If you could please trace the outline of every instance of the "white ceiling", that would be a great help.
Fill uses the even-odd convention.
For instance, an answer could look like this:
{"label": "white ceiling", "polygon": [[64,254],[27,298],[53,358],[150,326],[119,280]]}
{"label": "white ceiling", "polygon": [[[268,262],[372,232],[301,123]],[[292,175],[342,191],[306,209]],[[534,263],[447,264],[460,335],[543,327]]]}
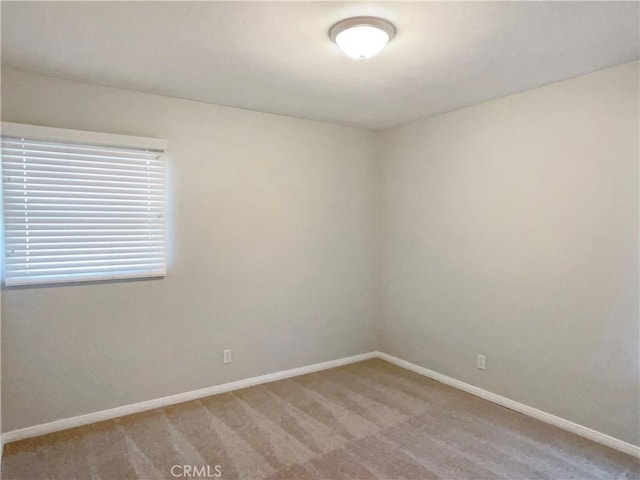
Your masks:
{"label": "white ceiling", "polygon": [[[427,2],[423,3],[297,2],[2,2],[2,65],[26,71],[219,104],[377,129],[388,127],[636,59],[639,54],[639,2]],[[398,30],[396,38],[376,58],[360,63],[345,57],[328,38],[327,30],[339,19],[360,15],[382,16],[393,22]]]}

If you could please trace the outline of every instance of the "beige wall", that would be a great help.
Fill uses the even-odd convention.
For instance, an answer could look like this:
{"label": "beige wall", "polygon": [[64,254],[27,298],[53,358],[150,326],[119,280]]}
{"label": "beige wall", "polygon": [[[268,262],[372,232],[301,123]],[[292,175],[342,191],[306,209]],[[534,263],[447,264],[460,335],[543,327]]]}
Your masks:
{"label": "beige wall", "polygon": [[[2,290],[2,406],[5,431],[262,374],[371,351],[376,347],[374,296],[374,254],[371,239],[374,235],[372,133],[362,130],[24,74],[2,70],[2,120],[8,121],[169,139],[170,196],[169,216],[171,239],[169,274],[166,279]],[[222,364],[222,348],[233,349],[233,363],[227,367]]]}
{"label": "beige wall", "polygon": [[[638,196],[639,125],[638,120],[638,62],[634,62],[417,122],[385,132],[381,140],[383,251],[381,350],[434,370],[639,445],[639,427]],[[477,353],[487,355],[487,371],[476,370]]]}

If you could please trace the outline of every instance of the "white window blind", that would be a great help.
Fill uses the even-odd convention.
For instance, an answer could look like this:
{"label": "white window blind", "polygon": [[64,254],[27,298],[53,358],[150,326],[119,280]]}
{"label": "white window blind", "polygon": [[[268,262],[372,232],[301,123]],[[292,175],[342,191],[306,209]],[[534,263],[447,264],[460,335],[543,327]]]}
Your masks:
{"label": "white window blind", "polygon": [[[143,148],[144,139],[80,132],[40,127],[25,128],[31,136],[11,134],[20,132],[21,128],[8,128],[3,124],[1,144],[5,262],[5,282],[7,286],[18,285],[161,276],[166,275],[164,168],[162,153],[156,142],[149,142],[153,148]],[[128,147],[121,143],[135,144]]]}

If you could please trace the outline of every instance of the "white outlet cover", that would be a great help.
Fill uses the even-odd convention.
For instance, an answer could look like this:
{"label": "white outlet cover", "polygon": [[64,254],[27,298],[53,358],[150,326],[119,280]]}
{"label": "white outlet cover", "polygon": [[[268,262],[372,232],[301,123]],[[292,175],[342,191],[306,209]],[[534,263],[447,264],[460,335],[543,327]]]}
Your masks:
{"label": "white outlet cover", "polygon": [[487,356],[478,354],[477,357],[477,368],[483,370],[487,369],[486,368],[486,357]]}

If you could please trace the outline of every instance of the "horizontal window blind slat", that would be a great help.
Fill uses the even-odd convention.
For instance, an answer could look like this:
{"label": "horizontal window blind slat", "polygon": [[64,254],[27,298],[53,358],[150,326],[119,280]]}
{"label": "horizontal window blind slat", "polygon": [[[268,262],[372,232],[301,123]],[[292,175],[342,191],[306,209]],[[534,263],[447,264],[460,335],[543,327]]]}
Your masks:
{"label": "horizontal window blind slat", "polygon": [[[144,220],[140,216],[130,217],[110,217],[106,216],[98,217],[32,217],[21,217],[7,216],[5,219],[5,225],[16,228],[27,224],[32,225],[42,225],[46,226],[53,225],[94,225],[101,224],[114,225],[119,224],[125,226],[139,223]],[[156,213],[147,217],[147,221],[155,221],[159,220]]]}
{"label": "horizontal window blind slat", "polygon": [[5,283],[9,285],[155,276],[166,274],[164,203],[164,163],[160,152],[141,149],[55,142],[3,137],[1,143],[6,271]]}
{"label": "horizontal window blind slat", "polygon": [[6,261],[6,265],[17,268],[16,269],[29,267],[40,268],[69,267],[100,265],[105,265],[128,264],[143,260],[149,263],[158,262],[162,262],[164,259],[162,252],[149,252],[148,254],[142,253],[128,254],[82,255],[40,257],[34,262],[29,256],[23,257],[9,257]]}
{"label": "horizontal window blind slat", "polygon": [[33,285],[40,284],[51,284],[114,280],[123,279],[148,278],[158,278],[166,276],[166,269],[158,269],[154,270],[120,270],[92,272],[78,272],[67,274],[56,273],[52,274],[41,274],[37,276],[19,276],[7,277],[5,281],[7,286]]}
{"label": "horizontal window blind slat", "polygon": [[32,243],[26,248],[24,242],[7,244],[7,252],[29,252],[33,255],[37,255],[41,252],[45,252],[50,251],[54,252],[75,251],[108,251],[122,249],[126,248],[138,250],[152,248],[159,248],[164,250],[165,246],[165,242],[161,240],[136,240],[131,241],[104,241],[50,242],[44,242]]}
{"label": "horizontal window blind slat", "polygon": [[[96,206],[92,209],[76,210],[44,209],[37,209],[31,208],[29,217],[37,220],[40,219],[63,219],[72,218],[80,220],[96,218],[144,218],[159,213],[160,207],[156,209],[145,207],[139,210],[102,210],[100,206]],[[14,208],[9,209],[5,208],[5,219],[16,219],[25,217],[25,213],[24,208],[20,209]]]}
{"label": "horizontal window blind slat", "polygon": [[25,193],[51,192],[60,195],[79,193],[84,194],[90,193],[105,194],[116,193],[137,194],[150,194],[162,196],[164,191],[162,184],[148,182],[135,184],[131,183],[118,186],[115,184],[105,184],[89,182],[58,183],[54,181],[44,182],[8,182],[4,184],[9,197],[16,196],[23,197]]}
{"label": "horizontal window blind slat", "polygon": [[160,235],[163,231],[162,225],[155,225],[145,228],[136,224],[136,228],[132,228],[124,229],[120,227],[111,228],[107,227],[83,228],[66,229],[52,228],[37,228],[39,227],[21,229],[15,228],[6,228],[7,234],[15,233],[19,234],[24,233],[25,237],[33,237],[53,235],[64,236],[73,236],[85,234],[93,234],[98,235],[104,233],[108,235],[118,235],[145,234],[149,235],[154,234]]}
{"label": "horizontal window blind slat", "polygon": [[69,143],[59,143],[48,141],[41,141],[18,137],[3,136],[1,140],[1,144],[8,147],[15,146],[24,146],[36,148],[54,148],[66,151],[88,151],[108,153],[121,154],[126,153],[144,155],[153,155],[157,156],[161,154],[161,150],[152,149],[112,147],[104,145],[75,144]]}
{"label": "horizontal window blind slat", "polygon": [[68,241],[71,239],[75,241],[87,241],[104,239],[113,241],[120,240],[143,240],[147,239],[152,240],[164,239],[164,234],[158,234],[154,235],[144,234],[112,235],[101,234],[103,235],[58,235],[54,234],[50,235],[35,236],[17,235],[11,236],[11,241],[8,241],[7,244],[18,241],[36,243],[50,241]]}
{"label": "horizontal window blind slat", "polygon": [[42,154],[36,155],[31,155],[11,153],[6,153],[1,154],[7,163],[7,167],[16,169],[20,167],[37,169],[38,166],[52,167],[79,168],[95,168],[123,170],[130,170],[134,172],[162,171],[162,162],[155,160],[146,159],[143,161],[124,161],[127,159],[111,159],[107,157],[102,158],[76,157],[70,157],[50,156]]}
{"label": "horizontal window blind slat", "polygon": [[71,187],[64,189],[57,185],[30,185],[23,188],[10,185],[6,187],[7,193],[7,198],[24,198],[25,194],[31,197],[43,197],[47,198],[54,195],[60,198],[75,198],[81,196],[84,198],[124,198],[128,197],[139,198],[154,198],[160,200],[165,196],[162,190],[156,188],[152,189],[131,189],[121,188],[120,190],[112,189],[102,189],[87,187]]}
{"label": "horizontal window blind slat", "polygon": [[110,167],[118,167],[131,168],[142,171],[151,168],[158,170],[162,170],[162,165],[159,160],[150,158],[133,158],[102,156],[86,154],[55,152],[33,151],[32,152],[4,149],[3,156],[12,164],[27,163],[38,163],[60,165],[83,165],[109,168]]}
{"label": "horizontal window blind slat", "polygon": [[119,279],[154,278],[166,276],[166,269],[158,269],[154,270],[132,271],[123,270],[123,271],[98,272],[80,273],[31,276],[7,276],[4,283],[8,286],[37,285],[42,284],[83,282],[96,281],[105,281]]}
{"label": "horizontal window blind slat", "polygon": [[[109,187],[114,186],[125,188],[131,187],[134,188],[145,188],[149,185],[155,188],[163,188],[163,183],[160,178],[151,179],[145,176],[140,178],[131,177],[126,179],[120,177],[112,179],[106,179],[89,177],[85,178],[70,178],[66,175],[50,176],[41,176],[33,174],[29,176],[29,185],[47,185],[51,184],[61,186],[75,186],[73,185],[84,186]],[[22,176],[7,182],[8,185],[22,185],[26,184]]]}
{"label": "horizontal window blind slat", "polygon": [[5,200],[5,210],[14,213],[24,212],[27,208],[31,212],[43,212],[58,211],[62,208],[66,208],[70,211],[85,212],[108,212],[117,213],[121,212],[128,213],[158,211],[164,211],[163,207],[161,203],[154,204],[122,205],[110,205],[106,204],[96,205],[68,204],[61,202],[52,205],[44,203],[28,202],[21,201],[21,202]]}
{"label": "horizontal window blind slat", "polygon": [[130,263],[134,263],[141,260],[148,261],[151,259],[164,260],[164,255],[162,251],[149,251],[147,252],[120,252],[105,254],[87,254],[65,255],[55,255],[32,257],[28,255],[24,256],[9,256],[6,261],[8,265],[14,265],[27,267],[42,268],[59,265],[78,266],[94,264],[105,262],[109,264],[115,264],[115,262]]}
{"label": "horizontal window blind slat", "polygon": [[46,183],[43,179],[48,179],[50,183],[60,184],[67,182],[70,184],[109,184],[118,183],[126,185],[128,183],[135,185],[139,184],[164,185],[162,174],[158,172],[146,172],[140,175],[133,172],[129,174],[107,174],[91,172],[86,172],[74,171],[70,173],[62,169],[54,171],[55,170],[4,169],[3,183],[9,185],[15,184],[36,183]]}
{"label": "horizontal window blind slat", "polygon": [[51,225],[25,222],[23,225],[7,224],[5,227],[8,232],[13,232],[27,236],[37,236],[43,233],[48,234],[63,233],[67,235],[74,235],[77,233],[83,233],[104,232],[113,235],[118,234],[127,235],[131,232],[141,233],[162,232],[165,224],[158,222],[149,223],[145,228],[140,227],[142,222],[126,224],[119,223],[115,224],[76,224],[72,225],[56,224]]}
{"label": "horizontal window blind slat", "polygon": [[154,150],[134,150],[113,148],[101,147],[93,147],[89,145],[70,145],[39,143],[15,140],[2,140],[2,148],[9,151],[16,150],[21,151],[54,152],[72,155],[75,154],[85,154],[98,155],[108,157],[145,158],[160,158],[162,152]]}
{"label": "horizontal window blind slat", "polygon": [[[50,218],[46,219],[39,219],[31,217],[19,218],[5,218],[5,225],[9,228],[17,229],[24,228],[28,225],[31,228],[73,228],[82,226],[93,227],[104,225],[110,228],[123,227],[144,223],[145,220],[150,223],[160,220],[156,215],[145,218],[140,217],[134,218],[86,218],[78,219],[72,218],[54,219]],[[69,221],[73,219],[77,221]]]}
{"label": "horizontal window blind slat", "polygon": [[110,265],[136,263],[136,261],[144,260],[150,262],[163,260],[164,256],[162,252],[147,252],[149,253],[105,254],[81,255],[49,256],[49,257],[42,256],[37,258],[32,262],[30,256],[19,257],[11,256],[7,258],[6,264],[19,268],[24,267],[45,268],[62,267],[67,266],[71,267],[97,265]]}
{"label": "horizontal window blind slat", "polygon": [[33,176],[34,178],[45,177],[86,180],[87,181],[99,180],[114,181],[147,181],[162,184],[163,180],[162,173],[158,173],[152,172],[143,176],[139,175],[135,172],[114,174],[89,172],[69,171],[62,169],[57,170],[45,169],[34,169],[28,170],[3,167],[3,175],[4,183],[14,183],[24,179],[25,175]]}
{"label": "horizontal window blind slat", "polygon": [[14,172],[18,173],[23,172],[54,171],[63,171],[70,169],[77,173],[110,175],[115,177],[120,174],[127,175],[154,175],[159,176],[162,172],[162,168],[152,167],[131,167],[100,165],[90,165],[86,164],[78,165],[79,161],[74,165],[71,161],[63,162],[48,162],[36,159],[29,159],[29,162],[24,162],[12,161],[3,154],[3,165],[6,165],[6,172]]}
{"label": "horizontal window blind slat", "polygon": [[[97,206],[115,206],[119,207],[124,206],[138,206],[140,207],[153,205],[152,202],[142,198],[134,200],[127,199],[104,198],[106,199],[95,199],[88,205]],[[50,197],[40,196],[32,199],[34,203],[42,205],[82,205],[87,203],[88,198],[76,198]],[[23,199],[23,203],[27,208],[31,202],[27,199]],[[13,205],[17,205],[18,198],[17,197],[13,199]]]}
{"label": "horizontal window blind slat", "polygon": [[9,271],[17,275],[52,274],[58,272],[63,274],[65,273],[98,271],[108,271],[106,272],[121,270],[119,271],[150,269],[157,269],[162,267],[164,263],[162,261],[152,262],[147,262],[140,258],[138,262],[104,262],[98,265],[63,266],[55,267],[32,268],[18,267]]}
{"label": "horizontal window blind slat", "polygon": [[36,258],[50,256],[54,257],[72,255],[103,255],[133,253],[164,252],[164,244],[159,245],[142,245],[135,247],[100,247],[84,248],[80,247],[63,249],[48,248],[40,249],[31,249],[17,248],[7,249],[11,258],[27,257]]}

